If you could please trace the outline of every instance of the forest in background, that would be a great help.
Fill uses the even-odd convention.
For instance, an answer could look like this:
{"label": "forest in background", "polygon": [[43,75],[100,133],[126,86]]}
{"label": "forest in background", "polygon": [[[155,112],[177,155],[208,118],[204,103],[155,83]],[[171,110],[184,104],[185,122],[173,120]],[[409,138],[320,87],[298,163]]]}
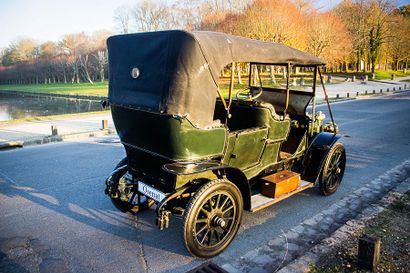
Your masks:
{"label": "forest in background", "polygon": [[[328,72],[373,72],[377,70],[407,70],[410,57],[410,6],[396,7],[393,0],[343,0],[331,10],[325,11],[315,8],[315,0],[178,0],[171,3],[158,0],[142,0],[131,6],[120,6],[114,12],[116,33],[127,33],[164,30],[168,29],[203,30],[218,31],[261,40],[282,43],[311,53],[326,60]],[[72,83],[104,81],[107,76],[107,61],[106,38],[114,33],[102,30],[89,35],[82,33],[64,35],[59,41],[49,41],[39,44],[33,39],[22,39],[12,43],[0,53],[0,84],[27,84]]]}

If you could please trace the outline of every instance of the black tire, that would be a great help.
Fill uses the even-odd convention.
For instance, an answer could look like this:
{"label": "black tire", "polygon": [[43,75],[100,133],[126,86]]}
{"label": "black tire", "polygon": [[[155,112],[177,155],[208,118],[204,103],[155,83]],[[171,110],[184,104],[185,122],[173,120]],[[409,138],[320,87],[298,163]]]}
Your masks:
{"label": "black tire", "polygon": [[243,199],[240,191],[234,184],[227,180],[223,179],[218,179],[205,184],[196,192],[187,205],[184,214],[184,242],[187,249],[193,256],[204,258],[212,257],[222,252],[231,242],[238,231],[241,222],[243,210]]}
{"label": "black tire", "polygon": [[126,157],[124,157],[116,166],[114,169],[115,170],[128,164],[128,158]]}
{"label": "black tire", "polygon": [[[110,198],[114,206],[119,210],[124,213],[128,213],[135,214],[142,211],[147,210],[153,205],[155,204],[155,201],[151,199],[147,198],[146,197],[144,201],[139,204],[135,205],[128,202],[123,201],[118,198]],[[127,157],[125,157],[118,163],[114,169],[115,170],[124,166],[127,165],[128,161]],[[126,168],[116,177],[120,178],[127,172]]]}
{"label": "black tire", "polygon": [[343,178],[344,173],[346,164],[346,155],[344,145],[340,142],[338,142],[332,146],[326,157],[324,165],[319,178],[319,187],[322,194],[326,196],[330,195],[336,192]]}

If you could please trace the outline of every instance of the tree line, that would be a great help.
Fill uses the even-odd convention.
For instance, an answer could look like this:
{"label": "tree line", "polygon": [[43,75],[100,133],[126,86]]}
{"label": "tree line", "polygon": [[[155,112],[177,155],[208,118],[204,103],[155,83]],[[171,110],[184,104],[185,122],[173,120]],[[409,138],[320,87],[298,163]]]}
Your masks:
{"label": "tree line", "polygon": [[[181,0],[164,2],[160,0],[142,0],[131,6],[120,6],[114,12],[116,32],[123,33],[153,31],[169,29],[204,30],[218,31],[256,39],[281,43],[309,52],[326,60],[331,71],[350,71],[373,72],[377,69],[388,69],[401,70],[407,68],[410,55],[410,5],[398,8],[394,6],[392,0],[343,0],[330,10],[323,12],[314,7],[315,0]],[[83,33],[65,35],[57,42],[50,41],[39,44],[31,39],[23,39],[11,44],[1,52],[0,83],[26,84],[31,83],[71,83],[103,81],[107,78],[107,54],[105,42],[110,33],[106,31],[99,31],[91,35]]]}
{"label": "tree line", "polygon": [[35,84],[44,83],[48,84],[53,83],[73,83],[88,82],[93,83],[97,81],[103,82],[107,75],[107,54],[105,42],[110,33],[106,31],[98,31],[91,35],[87,35],[84,33],[71,34],[65,35],[57,42],[48,41],[40,44],[31,39],[23,39],[9,45],[2,53],[1,58],[2,66],[0,66],[0,84]]}

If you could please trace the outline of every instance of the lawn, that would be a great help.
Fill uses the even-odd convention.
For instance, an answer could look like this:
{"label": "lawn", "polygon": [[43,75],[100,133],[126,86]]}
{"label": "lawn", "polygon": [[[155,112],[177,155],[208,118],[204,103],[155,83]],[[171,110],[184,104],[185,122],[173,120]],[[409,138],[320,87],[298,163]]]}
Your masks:
{"label": "lawn", "polygon": [[108,82],[101,83],[99,82],[94,84],[86,83],[72,83],[48,84],[36,84],[14,85],[0,85],[0,90],[6,90],[28,92],[48,93],[59,94],[72,95],[95,96],[107,96],[108,92]]}
{"label": "lawn", "polygon": [[[58,94],[92,96],[107,96],[108,92],[108,82],[106,81],[103,83],[97,82],[93,84],[87,83],[80,83],[40,84],[10,85],[0,85],[0,90],[6,90],[28,92],[49,93]],[[391,79],[391,75],[394,74],[396,78],[399,77],[410,76],[410,70],[405,73],[401,71],[386,70],[388,71],[376,71],[376,79]],[[219,81],[221,91],[225,96],[228,92],[229,88],[229,77],[221,77]],[[234,94],[239,90],[246,88],[248,85],[248,76],[242,76],[243,84],[237,84],[237,79],[235,79]],[[268,75],[262,74],[263,86],[269,86],[272,84]],[[272,87],[279,87],[282,83],[282,85],[286,84],[286,79],[280,77],[280,75],[277,75],[277,86],[271,86]],[[307,86],[312,84],[311,76],[309,79],[309,75],[306,75],[305,82]]]}
{"label": "lawn", "polygon": [[[378,70],[375,72],[375,76],[376,80],[386,80],[384,79],[390,80],[393,74],[395,75],[395,78],[410,76],[410,68],[405,74],[403,70],[396,71],[394,70]],[[346,77],[351,78],[354,74],[358,80],[361,76],[368,75],[370,79],[371,75],[371,72],[367,71],[369,72],[335,72],[325,73],[325,75],[330,75],[342,77]]]}
{"label": "lawn", "polygon": [[392,74],[394,74],[396,78],[399,77],[403,77],[410,76],[410,70],[407,71],[407,73],[403,73],[405,72],[401,70],[398,71],[390,70],[383,71],[385,70],[375,71],[376,77],[376,79],[380,80],[383,79],[391,79]]}

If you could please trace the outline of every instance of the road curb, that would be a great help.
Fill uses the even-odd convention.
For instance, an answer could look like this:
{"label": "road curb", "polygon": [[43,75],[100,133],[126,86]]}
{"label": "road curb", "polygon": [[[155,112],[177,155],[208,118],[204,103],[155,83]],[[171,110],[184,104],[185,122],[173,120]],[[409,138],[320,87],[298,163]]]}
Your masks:
{"label": "road curb", "polygon": [[278,271],[278,273],[292,273],[309,272],[311,264],[318,262],[319,258],[328,253],[335,247],[339,246],[353,234],[364,228],[367,221],[376,217],[380,213],[384,211],[387,207],[404,196],[404,194],[410,190],[410,180],[409,178],[394,188],[379,201],[364,210],[355,218],[347,222],[337,230],[333,234],[311,249],[308,253],[297,259]]}
{"label": "road curb", "polygon": [[388,196],[390,192],[398,187],[405,181],[409,182],[410,168],[410,158],[401,164],[387,171],[383,174],[365,184],[361,187],[333,204],[319,213],[307,219],[298,225],[278,236],[274,237],[265,244],[231,261],[226,261],[221,267],[230,273],[268,273],[277,272],[286,273],[305,272],[309,270],[309,266],[316,258],[325,253],[326,249],[321,247],[325,242],[328,247],[336,243],[332,236],[340,236],[339,241],[343,234],[350,234],[354,227],[355,222],[353,220],[362,215],[361,221],[364,221],[367,216],[374,210],[374,214],[380,212],[379,202],[383,197]]}
{"label": "road curb", "polygon": [[[397,94],[410,91],[410,89],[406,89],[402,90],[398,90],[389,92],[375,93],[376,94],[371,93],[365,94],[359,94],[358,96],[348,97],[341,97],[337,98],[333,97],[329,98],[329,103],[331,104],[345,102],[352,101],[360,99],[366,99],[374,97],[389,96],[387,95]],[[326,105],[326,100],[323,98],[321,98],[317,100],[316,105]]]}
{"label": "road curb", "polygon": [[0,150],[7,149],[23,147],[24,141],[8,141],[4,142],[0,142]]}
{"label": "road curb", "polygon": [[0,142],[0,150],[15,148],[20,148],[26,146],[28,146],[44,144],[63,141],[68,140],[84,138],[102,136],[116,134],[116,129],[102,129],[102,130],[77,133],[62,135],[51,136],[46,136],[38,138],[26,140],[18,140],[14,141]]}

